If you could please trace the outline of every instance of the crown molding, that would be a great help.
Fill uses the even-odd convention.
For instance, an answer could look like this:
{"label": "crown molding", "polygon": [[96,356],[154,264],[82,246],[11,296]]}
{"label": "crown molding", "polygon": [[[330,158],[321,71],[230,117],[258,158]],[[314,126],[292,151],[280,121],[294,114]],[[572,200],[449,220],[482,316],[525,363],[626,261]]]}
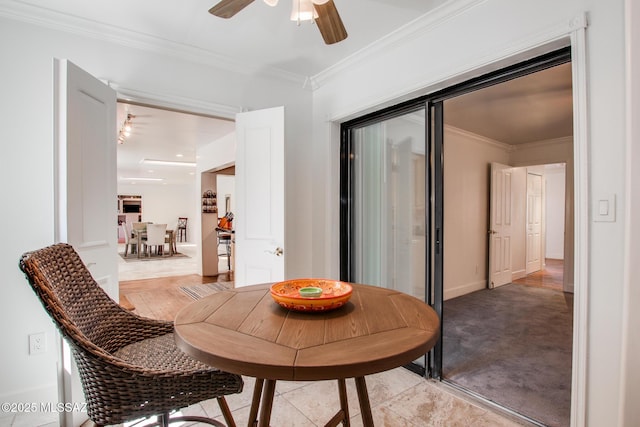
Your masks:
{"label": "crown molding", "polygon": [[458,15],[463,13],[472,8],[487,1],[488,0],[461,0],[447,2],[440,6],[426,13],[344,59],[338,62],[334,65],[311,77],[309,79],[313,81],[312,87],[317,88],[335,76],[341,74],[344,70],[365,59],[377,55],[378,53],[394,49],[397,45],[405,43],[408,39],[418,37],[423,34],[430,31],[435,27]]}
{"label": "crown molding", "polygon": [[476,142],[492,146],[510,153],[526,150],[542,148],[564,144],[573,144],[573,136],[568,136],[544,140],[518,144],[511,144],[502,142],[453,126],[445,124],[444,126],[444,130],[450,133],[459,135],[470,139]]}
{"label": "crown molding", "polygon": [[17,0],[0,0],[0,16],[10,19],[79,36],[112,43],[129,48],[155,53],[244,75],[256,75],[281,80],[301,86],[305,84],[307,77],[273,67],[256,66],[255,64],[242,62],[226,56],[218,54],[212,51],[146,34],[54,11],[45,7],[31,5]]}
{"label": "crown molding", "polygon": [[445,124],[444,126],[444,130],[452,134],[456,134],[462,136],[471,140],[478,143],[491,146],[509,153],[516,150],[515,146],[499,141],[453,126]]}
{"label": "crown molding", "polygon": [[570,136],[568,136],[539,141],[537,141],[515,145],[515,151],[520,151],[524,150],[541,148],[545,148],[549,146],[556,146],[562,144],[569,144],[573,145],[574,138],[571,134]]}
{"label": "crown molding", "polygon": [[185,112],[223,119],[235,120],[236,114],[243,111],[243,107],[214,103],[197,99],[173,95],[152,93],[119,86],[117,83],[111,81],[103,80],[103,82],[116,91],[117,95],[119,101],[129,102],[156,107],[160,107],[181,112]]}

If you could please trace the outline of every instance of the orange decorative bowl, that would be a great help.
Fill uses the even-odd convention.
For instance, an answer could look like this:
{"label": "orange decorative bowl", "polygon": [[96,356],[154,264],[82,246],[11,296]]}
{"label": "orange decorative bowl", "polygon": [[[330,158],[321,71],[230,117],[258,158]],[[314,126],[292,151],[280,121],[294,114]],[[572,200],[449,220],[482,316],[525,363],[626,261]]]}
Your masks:
{"label": "orange decorative bowl", "polygon": [[[295,279],[287,281],[279,282],[272,285],[270,290],[272,298],[281,306],[290,310],[305,312],[315,312],[332,310],[341,307],[350,299],[353,289],[351,285],[344,282],[325,279]],[[306,288],[322,288],[322,293],[318,296],[302,296],[305,292]],[[301,294],[300,289],[304,289]]]}

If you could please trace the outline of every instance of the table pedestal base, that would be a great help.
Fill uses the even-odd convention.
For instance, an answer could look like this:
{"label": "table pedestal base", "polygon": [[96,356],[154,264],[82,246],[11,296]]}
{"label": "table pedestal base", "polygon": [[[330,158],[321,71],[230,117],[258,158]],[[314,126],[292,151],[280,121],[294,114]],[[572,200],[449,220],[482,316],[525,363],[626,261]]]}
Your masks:
{"label": "table pedestal base", "polygon": [[[262,379],[256,378],[251,408],[249,416],[248,427],[269,427],[276,385],[276,380]],[[350,427],[350,422],[345,379],[338,379],[338,387],[340,402],[340,409],[325,425],[325,427],[337,427],[341,422],[344,427]],[[355,382],[364,427],[372,427],[374,426],[368,393],[364,377],[356,377]],[[260,415],[258,420],[258,413],[260,410]]]}

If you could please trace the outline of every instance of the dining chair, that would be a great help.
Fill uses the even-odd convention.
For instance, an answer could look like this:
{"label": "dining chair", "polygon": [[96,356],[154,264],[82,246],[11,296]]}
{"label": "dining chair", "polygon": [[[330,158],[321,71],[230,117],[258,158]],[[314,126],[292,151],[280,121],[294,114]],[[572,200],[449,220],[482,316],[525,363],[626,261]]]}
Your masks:
{"label": "dining chair", "polygon": [[151,250],[154,246],[156,248],[156,252],[158,255],[162,255],[165,243],[165,239],[167,224],[147,224],[146,233],[147,237],[144,243],[145,247],[145,253],[149,250],[149,257],[151,254]]}
{"label": "dining chair", "polygon": [[128,226],[126,222],[122,222],[121,226],[124,236],[125,244],[124,253],[124,257],[128,257],[127,256],[130,246],[132,255],[135,247],[135,251],[140,250],[137,247],[137,241],[132,239],[131,231]]}
{"label": "dining chair", "polygon": [[177,232],[178,231],[177,226],[170,233],[166,233],[165,239],[165,243],[170,245],[170,250],[173,254],[177,253],[177,246],[176,242]]}
{"label": "dining chair", "polygon": [[223,423],[215,419],[193,416],[169,416],[179,409],[213,398],[217,399],[227,426],[236,426],[225,399],[226,395],[241,393],[244,384],[240,376],[222,371],[193,359],[176,347],[173,323],[141,317],[125,309],[112,300],[96,282],[73,247],[67,244],[61,243],[23,254],[20,260],[20,267],[43,306],[72,350],[77,366],[87,405],[87,415],[98,426],[119,424],[152,416],[159,417],[155,425],[164,426],[176,421],[196,421],[223,427]]}
{"label": "dining chair", "polygon": [[188,218],[186,217],[179,217],[177,226],[178,236],[179,241],[187,241],[187,224]]}

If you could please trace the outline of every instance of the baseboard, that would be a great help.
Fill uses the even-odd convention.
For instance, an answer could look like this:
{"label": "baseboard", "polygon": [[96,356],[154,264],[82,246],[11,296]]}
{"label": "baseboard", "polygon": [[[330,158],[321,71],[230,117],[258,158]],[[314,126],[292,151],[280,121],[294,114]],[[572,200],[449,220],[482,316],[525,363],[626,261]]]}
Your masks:
{"label": "baseboard", "polygon": [[522,278],[526,276],[526,272],[523,268],[523,270],[513,271],[512,274],[512,281],[515,280]]}
{"label": "baseboard", "polygon": [[445,301],[446,300],[458,297],[473,292],[487,288],[487,280],[482,280],[477,282],[469,283],[450,289],[445,289],[443,297]]}
{"label": "baseboard", "polygon": [[0,395],[1,402],[20,403],[31,402],[39,404],[41,403],[58,402],[58,388],[56,383],[48,384],[38,387],[31,388]]}

